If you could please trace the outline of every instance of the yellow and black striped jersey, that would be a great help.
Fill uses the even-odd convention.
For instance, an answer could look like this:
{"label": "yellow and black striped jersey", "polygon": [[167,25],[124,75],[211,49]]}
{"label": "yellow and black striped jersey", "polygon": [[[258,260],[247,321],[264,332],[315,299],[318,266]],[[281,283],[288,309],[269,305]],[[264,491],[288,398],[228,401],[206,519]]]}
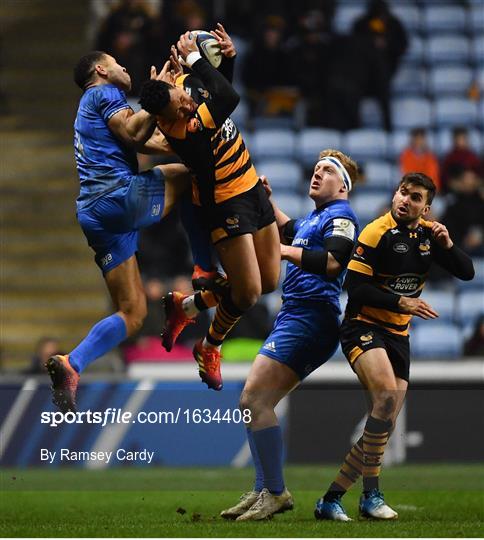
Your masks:
{"label": "yellow and black striped jersey", "polygon": [[253,188],[259,179],[242,137],[231,117],[223,117],[218,108],[218,99],[208,91],[205,84],[194,73],[179,77],[176,84],[185,89],[199,105],[192,118],[179,120],[173,123],[168,123],[159,116],[158,125],[173,149],[195,176],[193,184],[193,200],[196,205],[208,206],[218,204]]}
{"label": "yellow and black striped jersey", "polygon": [[[438,263],[443,249],[434,241],[431,232],[432,222],[421,219],[416,229],[409,229],[404,225],[398,225],[389,212],[366,226],[361,233],[351,259],[348,265],[348,270],[371,277],[373,284],[383,291],[399,295],[414,297],[420,296],[431,265],[435,258]],[[407,335],[411,316],[397,311],[369,306],[355,301],[350,292],[345,316],[349,319],[355,319],[379,325],[396,334]]]}

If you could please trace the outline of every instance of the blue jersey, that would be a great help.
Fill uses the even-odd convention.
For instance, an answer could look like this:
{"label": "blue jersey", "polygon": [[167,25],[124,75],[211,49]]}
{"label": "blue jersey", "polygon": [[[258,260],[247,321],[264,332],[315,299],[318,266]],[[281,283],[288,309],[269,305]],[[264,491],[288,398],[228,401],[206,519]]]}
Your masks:
{"label": "blue jersey", "polygon": [[108,120],[119,111],[130,107],[126,100],[125,93],[112,84],[103,84],[88,89],[81,98],[74,126],[75,131],[74,142],[76,163],[80,179],[80,194],[77,200],[77,206],[78,210],[87,206],[101,196],[127,184],[131,176],[138,173],[138,164],[135,150],[127,147],[115,137],[108,127]]}
{"label": "blue jersey", "polygon": [[[305,218],[297,220],[294,227],[295,234],[292,245],[310,250],[319,250],[324,249],[324,239],[334,236],[344,237],[355,244],[358,234],[358,221],[347,200],[336,200],[328,203],[308,214]],[[332,278],[307,272],[296,265],[288,262],[285,279],[283,285],[283,299],[301,301],[323,301],[331,304],[340,313],[339,297],[346,272],[346,268],[337,278]]]}

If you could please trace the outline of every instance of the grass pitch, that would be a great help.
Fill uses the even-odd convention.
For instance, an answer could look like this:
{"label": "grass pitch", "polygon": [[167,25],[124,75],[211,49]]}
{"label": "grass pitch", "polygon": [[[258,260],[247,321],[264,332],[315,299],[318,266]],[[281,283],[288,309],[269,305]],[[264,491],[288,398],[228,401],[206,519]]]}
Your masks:
{"label": "grass pitch", "polygon": [[234,504],[241,493],[250,487],[253,471],[218,468],[196,469],[131,468],[115,469],[100,472],[74,469],[40,470],[1,470],[0,535],[11,537],[268,537],[482,537],[484,532],[484,465],[423,465],[394,467],[384,470],[382,484],[387,502],[400,513],[399,520],[392,522],[372,522],[357,520],[358,488],[344,497],[345,509],[356,520],[350,523],[318,522],[313,517],[314,502],[324,491],[338,467],[291,466],[286,468],[286,482],[295,499],[295,509],[265,522],[238,523],[225,521],[218,517],[220,510]]}

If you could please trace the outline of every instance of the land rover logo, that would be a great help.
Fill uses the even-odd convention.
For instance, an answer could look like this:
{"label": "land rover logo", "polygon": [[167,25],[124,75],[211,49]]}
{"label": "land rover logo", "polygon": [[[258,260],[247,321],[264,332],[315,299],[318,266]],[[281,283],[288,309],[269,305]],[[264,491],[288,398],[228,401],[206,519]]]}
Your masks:
{"label": "land rover logo", "polygon": [[393,246],[393,250],[398,253],[407,253],[409,249],[409,246],[406,244],[402,242],[398,243],[397,243]]}
{"label": "land rover logo", "polygon": [[384,284],[384,288],[396,294],[403,295],[410,295],[421,289],[423,286],[424,281],[424,277],[416,274],[404,274],[398,276],[390,277],[386,280]]}

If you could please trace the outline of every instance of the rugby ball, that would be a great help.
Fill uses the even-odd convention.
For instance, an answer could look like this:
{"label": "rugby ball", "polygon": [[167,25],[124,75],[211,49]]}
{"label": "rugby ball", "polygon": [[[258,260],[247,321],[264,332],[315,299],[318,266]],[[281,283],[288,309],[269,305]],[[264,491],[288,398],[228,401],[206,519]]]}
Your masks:
{"label": "rugby ball", "polygon": [[200,30],[194,30],[190,32],[196,36],[196,42],[202,56],[208,60],[213,67],[217,68],[221,65],[222,55],[220,45],[213,35],[206,31]]}

